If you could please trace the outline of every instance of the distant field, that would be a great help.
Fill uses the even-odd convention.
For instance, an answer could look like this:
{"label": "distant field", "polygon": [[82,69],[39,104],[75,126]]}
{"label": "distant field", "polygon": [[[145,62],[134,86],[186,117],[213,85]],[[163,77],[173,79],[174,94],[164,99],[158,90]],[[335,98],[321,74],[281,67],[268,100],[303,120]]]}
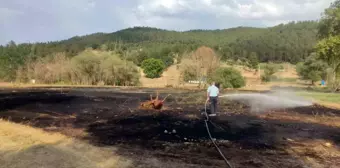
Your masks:
{"label": "distant field", "polygon": [[[274,87],[282,87],[301,90],[302,89],[306,89],[310,87],[307,83],[298,79],[298,76],[294,65],[286,63],[287,64],[275,64],[279,67],[285,68],[275,74],[276,78],[274,78],[271,82],[265,83],[261,82],[260,78],[260,74],[248,69],[243,66],[239,65],[233,65],[223,64],[222,66],[230,67],[231,66],[239,70],[244,77],[245,77],[247,82],[245,87],[236,90],[257,91],[261,91],[270,90]],[[171,88],[192,89],[194,90],[199,89],[197,84],[191,84],[187,83],[183,84],[179,84],[180,72],[177,65],[172,65],[164,72],[161,78],[155,79],[150,79],[145,77],[143,72],[141,70],[141,86],[135,87],[123,87],[125,86],[115,87],[116,88],[127,88],[125,89],[134,88]],[[312,99],[319,102],[323,102],[340,104],[340,98],[336,94],[316,93],[326,91],[325,88],[317,87],[313,87],[312,91],[316,92],[310,92],[304,91],[298,93],[302,96]],[[68,85],[56,84],[52,85],[40,84],[28,84],[6,83],[0,83],[0,87],[7,88],[17,88],[46,87],[50,88],[52,87],[61,88],[59,87],[68,88],[72,87],[77,88],[81,87],[92,88],[100,87],[103,88],[112,88],[115,86],[79,85]],[[267,64],[261,62],[260,66],[263,67]],[[263,73],[262,69],[260,73]]]}
{"label": "distant field", "polygon": [[[141,80],[142,86],[151,87],[175,86],[179,85],[180,77],[180,70],[176,67],[179,67],[176,65],[172,65],[165,71],[164,72],[161,78],[153,79],[146,78],[141,69]],[[290,64],[286,63],[281,63],[283,64],[275,64],[279,67],[278,68],[282,67],[283,69],[280,70],[274,75],[278,78],[272,81],[274,82],[279,82],[283,83],[287,82],[289,83],[296,82],[298,76],[295,69],[295,65]],[[261,84],[260,78],[260,74],[261,72],[262,75],[263,71],[262,69],[259,74],[254,72],[256,71],[252,70],[249,70],[243,66],[242,65],[222,63],[222,67],[231,67],[235,68],[240,71],[242,75],[246,78],[247,82],[247,85],[267,85],[265,84]],[[186,84],[181,86],[190,87],[194,87],[197,85],[193,84]],[[265,63],[261,63],[260,65],[261,69],[266,65]]]}
{"label": "distant field", "polygon": [[[289,84],[296,83],[298,77],[295,70],[295,66],[290,64],[277,64],[278,67],[284,67],[285,69],[278,72],[274,75],[278,78],[269,83],[262,83],[260,79],[260,73],[264,73],[262,69],[259,73],[255,73],[255,71],[247,69],[240,65],[233,65],[232,67],[237,68],[246,79],[247,83],[246,88],[266,88],[266,86],[270,86],[274,83],[278,83],[282,84],[289,83]],[[178,69],[178,65],[172,65],[165,71],[161,77],[156,79],[152,79],[146,78],[144,74],[141,69],[141,80],[140,78],[141,86],[139,87],[158,88],[170,87],[193,88],[197,88],[197,84],[191,84],[187,83],[183,84],[180,84],[180,70]],[[51,86],[66,87],[100,87],[96,86],[84,85],[80,86],[60,84],[47,85],[45,84],[27,84],[7,83],[0,83],[0,87],[47,87]],[[231,66],[225,63],[221,66]],[[260,66],[262,67],[266,64],[262,63],[261,62]],[[111,86],[99,86],[102,87],[113,87]]]}

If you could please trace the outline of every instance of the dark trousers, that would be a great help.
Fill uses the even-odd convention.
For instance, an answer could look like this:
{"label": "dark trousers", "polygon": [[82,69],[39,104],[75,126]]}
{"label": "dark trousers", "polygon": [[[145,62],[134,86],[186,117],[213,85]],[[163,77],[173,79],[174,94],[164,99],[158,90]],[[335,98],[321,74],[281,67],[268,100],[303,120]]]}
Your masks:
{"label": "dark trousers", "polygon": [[210,102],[210,114],[216,114],[217,110],[217,101],[218,101],[217,97],[211,97],[209,98]]}

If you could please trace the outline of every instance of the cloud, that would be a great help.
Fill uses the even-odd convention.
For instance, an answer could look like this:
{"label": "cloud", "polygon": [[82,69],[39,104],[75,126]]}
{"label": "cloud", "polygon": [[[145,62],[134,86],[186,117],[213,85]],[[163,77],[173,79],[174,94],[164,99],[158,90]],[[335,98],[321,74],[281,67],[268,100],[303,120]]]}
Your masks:
{"label": "cloud", "polygon": [[[328,7],[332,0],[288,0],[284,1],[270,0],[231,0],[227,1],[221,0],[148,0],[140,0],[141,4],[137,8],[139,13],[138,14],[148,18],[158,16],[163,16],[164,19],[176,16],[176,17],[187,16],[188,19],[195,20],[199,20],[200,18],[194,16],[203,13],[210,16],[210,19],[216,20],[216,22],[221,21],[230,21],[235,22],[235,20],[240,20],[252,22],[256,20],[260,24],[254,25],[257,26],[262,25],[264,26],[277,24],[279,20],[284,22],[296,20],[316,20],[320,15],[324,8]],[[188,16],[190,12],[191,17]],[[226,22],[225,26],[228,27]]]}
{"label": "cloud", "polygon": [[3,23],[9,22],[10,20],[19,15],[23,14],[22,12],[15,10],[7,8],[4,8],[0,7],[0,22]]}
{"label": "cloud", "polygon": [[0,0],[0,44],[4,44],[11,40],[18,42],[29,42],[59,40],[71,37],[77,35],[81,35],[99,32],[110,32],[129,27],[136,26],[146,26],[177,30],[200,29],[220,29],[238,26],[250,26],[263,27],[270,26],[291,21],[308,20],[315,20],[319,18],[321,13],[334,0],[288,0],[284,1],[270,0],[131,0],[127,1],[115,0],[48,0],[32,0],[28,1],[18,0]]}

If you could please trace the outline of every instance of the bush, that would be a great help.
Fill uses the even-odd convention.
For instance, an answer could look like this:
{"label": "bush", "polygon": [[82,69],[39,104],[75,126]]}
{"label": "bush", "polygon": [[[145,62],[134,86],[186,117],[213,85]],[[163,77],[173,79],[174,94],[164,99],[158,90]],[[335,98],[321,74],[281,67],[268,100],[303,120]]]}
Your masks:
{"label": "bush", "polygon": [[118,56],[113,57],[111,56],[112,57],[107,57],[102,61],[101,66],[103,70],[103,80],[106,81],[106,84],[111,85],[117,85],[134,86],[139,84],[140,74],[140,73],[136,65],[129,61],[120,60]]}
{"label": "bush", "polygon": [[142,63],[142,67],[145,74],[147,78],[159,78],[161,75],[165,67],[165,66],[162,60],[153,58],[151,58],[144,60]]}
{"label": "bush", "polygon": [[125,61],[119,58],[119,55],[113,52],[102,52],[87,50],[70,59],[69,59],[63,54],[58,54],[39,59],[34,62],[27,62],[25,66],[20,67],[17,73],[17,82],[27,82],[31,79],[35,79],[37,83],[52,84],[60,83],[67,84],[73,84],[96,85],[100,84],[103,85],[121,85],[130,86],[139,84],[140,73],[136,65],[129,61]]}
{"label": "bush", "polygon": [[190,53],[186,53],[182,56],[181,64],[179,69],[180,69],[181,80],[183,81],[196,80],[200,80],[204,77],[209,76],[211,72],[214,72],[219,66],[220,68],[220,59],[218,55],[214,52],[214,50],[208,47],[202,46],[195,51]]}
{"label": "bush", "polygon": [[113,52],[101,52],[85,51],[80,54],[72,58],[71,63],[72,61],[72,70],[71,74],[72,78],[72,82],[76,84],[90,84],[94,85],[103,82],[107,85],[114,85],[125,86],[138,85],[139,83],[140,74],[137,68],[137,66],[130,61],[122,60],[117,53]]}
{"label": "bush", "polygon": [[278,67],[274,64],[271,63],[264,66],[264,72],[261,76],[261,80],[265,82],[269,82],[270,81],[274,78],[275,78],[274,74],[278,71]]}
{"label": "bush", "polygon": [[240,88],[244,86],[246,82],[244,77],[243,77],[239,71],[233,68],[218,68],[212,76],[208,78],[208,80],[209,82],[214,81],[217,83],[218,83],[224,88]]}
{"label": "bush", "polygon": [[310,80],[313,85],[316,81],[320,81],[322,79],[326,79],[327,73],[327,64],[321,60],[317,60],[317,56],[314,54],[310,54],[312,55],[308,57],[305,62],[301,63],[298,63],[296,67],[297,72],[300,77],[305,80]]}
{"label": "bush", "polygon": [[22,66],[18,68],[16,76],[16,82],[21,82],[23,83],[28,82],[32,79],[35,79],[37,83],[47,83],[45,84],[56,83],[69,82],[69,75],[68,73],[70,69],[70,62],[68,58],[66,57],[64,53],[56,53],[58,54],[54,54],[47,57],[38,58],[37,60],[33,61],[28,61]]}
{"label": "bush", "polygon": [[248,60],[246,65],[247,67],[256,71],[258,70],[259,61],[256,53],[252,52]]}
{"label": "bush", "polygon": [[100,66],[102,57],[98,56],[91,52],[85,51],[71,59],[71,78],[73,83],[82,84],[88,84],[93,85],[97,83],[97,82],[101,80],[101,68]]}

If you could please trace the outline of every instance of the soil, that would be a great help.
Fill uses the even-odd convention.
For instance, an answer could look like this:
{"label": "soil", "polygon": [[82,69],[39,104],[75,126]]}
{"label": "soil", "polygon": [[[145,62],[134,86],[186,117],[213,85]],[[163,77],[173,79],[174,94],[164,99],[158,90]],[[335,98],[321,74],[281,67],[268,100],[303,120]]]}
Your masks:
{"label": "soil", "polygon": [[[164,110],[145,110],[139,109],[140,102],[150,99],[150,94],[154,90],[135,90],[105,89],[29,89],[13,90],[5,89],[0,92],[1,103],[0,108],[0,117],[15,122],[27,124],[36,127],[42,128],[48,131],[55,131],[84,140],[99,146],[113,146],[118,149],[117,153],[134,161],[135,167],[166,167],[187,168],[205,167],[210,168],[227,167],[223,160],[210,140],[204,122],[204,116],[200,113],[204,112],[204,102],[198,102],[189,104],[178,100],[193,93],[181,93],[170,90],[163,90],[160,95],[160,99],[169,93],[173,95],[166,100]],[[322,139],[332,143],[335,148],[339,148],[340,140],[340,129],[320,123],[314,123],[285,119],[278,119],[272,116],[286,115],[291,116],[313,116],[312,111],[316,111],[324,116],[340,117],[340,111],[316,105],[291,109],[279,109],[258,114],[250,113],[250,107],[236,102],[224,101],[219,104],[220,114],[210,120],[209,127],[212,135],[223,153],[235,168],[245,167],[249,168],[270,167],[299,168],[310,167],[299,157],[291,153],[286,149],[297,145],[309,148],[306,144],[298,143],[310,140]],[[339,157],[331,157],[308,156],[317,159],[319,164],[323,164],[326,167],[336,166],[340,161]]]}

